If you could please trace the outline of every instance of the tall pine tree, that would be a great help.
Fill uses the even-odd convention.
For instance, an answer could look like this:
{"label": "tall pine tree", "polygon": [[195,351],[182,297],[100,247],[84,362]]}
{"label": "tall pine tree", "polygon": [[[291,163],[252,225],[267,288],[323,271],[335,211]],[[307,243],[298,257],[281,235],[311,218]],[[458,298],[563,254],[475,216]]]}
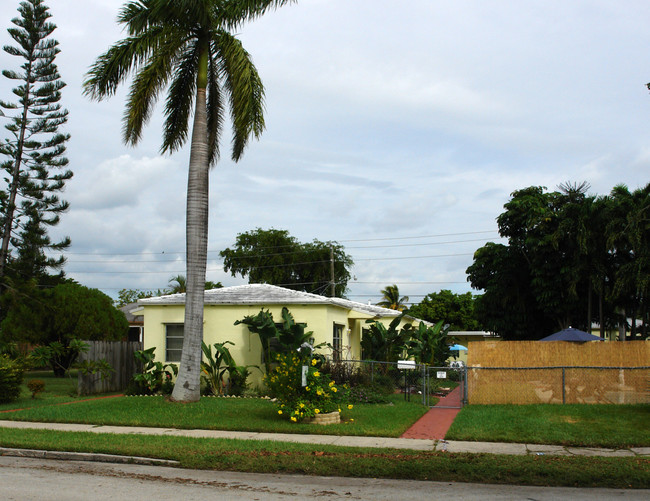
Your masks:
{"label": "tall pine tree", "polygon": [[64,155],[69,134],[60,133],[58,128],[67,122],[68,111],[60,106],[62,82],[54,60],[59,52],[58,42],[49,37],[57,26],[49,21],[51,14],[42,0],[27,0],[20,3],[18,10],[20,17],[12,19],[13,26],[7,30],[16,45],[3,47],[4,52],[22,59],[20,71],[5,70],[1,73],[7,78],[19,82],[12,92],[18,100],[14,102],[0,101],[4,117],[9,122],[5,127],[8,132],[0,143],[0,156],[5,158],[0,165],[5,172],[4,183],[0,183],[0,289],[5,282],[6,277],[13,277],[18,280],[44,279],[50,270],[60,270],[65,262],[64,257],[52,258],[46,255],[47,250],[63,250],[70,245],[69,237],[55,243],[48,237],[48,228],[58,224],[61,213],[67,210],[69,204],[59,198],[58,193],[62,191],[66,181],[72,177],[72,172],[66,169],[68,162]]}

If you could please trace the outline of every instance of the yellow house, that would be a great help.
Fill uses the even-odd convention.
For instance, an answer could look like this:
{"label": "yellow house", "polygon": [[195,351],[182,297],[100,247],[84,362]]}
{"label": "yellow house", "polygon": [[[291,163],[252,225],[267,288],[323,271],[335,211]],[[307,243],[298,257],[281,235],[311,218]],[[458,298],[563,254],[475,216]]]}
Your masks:
{"label": "yellow house", "polygon": [[[262,352],[259,337],[251,333],[245,325],[235,325],[235,321],[258,314],[261,309],[270,311],[276,322],[281,322],[282,307],[287,307],[297,323],[307,323],[307,331],[313,331],[313,344],[328,343],[332,345],[334,353],[324,354],[347,360],[359,360],[361,356],[361,336],[367,320],[377,320],[387,324],[400,315],[398,311],[338,298],[331,298],[266,284],[251,284],[208,290],[204,296],[204,342],[209,345],[219,342],[231,341],[234,345],[228,347],[238,365],[253,365],[262,366]],[[139,300],[137,309],[131,311],[144,319],[144,349],[155,347],[156,359],[167,363],[180,361],[182,347],[185,294],[174,294]],[[419,324],[419,320],[406,317],[404,323]]]}

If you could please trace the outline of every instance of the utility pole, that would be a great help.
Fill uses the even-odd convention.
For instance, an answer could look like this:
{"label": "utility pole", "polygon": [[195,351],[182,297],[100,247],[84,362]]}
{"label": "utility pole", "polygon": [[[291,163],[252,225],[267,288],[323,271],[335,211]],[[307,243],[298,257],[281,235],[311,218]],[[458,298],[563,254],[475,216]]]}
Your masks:
{"label": "utility pole", "polygon": [[335,284],[334,260],[334,258],[333,247],[331,243],[330,244],[330,297],[336,297]]}

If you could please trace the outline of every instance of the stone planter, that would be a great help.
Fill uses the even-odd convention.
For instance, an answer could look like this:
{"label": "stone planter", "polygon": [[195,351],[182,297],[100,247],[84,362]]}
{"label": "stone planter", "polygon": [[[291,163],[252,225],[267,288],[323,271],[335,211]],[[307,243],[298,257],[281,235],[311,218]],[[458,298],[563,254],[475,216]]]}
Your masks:
{"label": "stone planter", "polygon": [[319,414],[312,418],[306,419],[304,422],[311,424],[317,424],[321,425],[336,424],[340,423],[340,413],[337,411],[327,413],[323,413]]}

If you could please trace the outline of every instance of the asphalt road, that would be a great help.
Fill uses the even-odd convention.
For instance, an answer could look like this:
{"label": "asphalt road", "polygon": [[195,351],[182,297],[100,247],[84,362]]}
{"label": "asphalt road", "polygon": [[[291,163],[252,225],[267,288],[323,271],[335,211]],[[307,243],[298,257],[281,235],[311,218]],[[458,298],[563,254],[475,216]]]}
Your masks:
{"label": "asphalt road", "polygon": [[121,499],[157,501],[187,499],[249,500],[328,499],[370,500],[375,501],[421,501],[427,499],[479,500],[556,500],[560,499],[581,500],[650,500],[650,490],[585,489],[491,485],[390,480],[245,473],[193,470],[165,467],[35,459],[3,456],[0,460],[0,500],[44,500],[59,501],[117,500]]}

